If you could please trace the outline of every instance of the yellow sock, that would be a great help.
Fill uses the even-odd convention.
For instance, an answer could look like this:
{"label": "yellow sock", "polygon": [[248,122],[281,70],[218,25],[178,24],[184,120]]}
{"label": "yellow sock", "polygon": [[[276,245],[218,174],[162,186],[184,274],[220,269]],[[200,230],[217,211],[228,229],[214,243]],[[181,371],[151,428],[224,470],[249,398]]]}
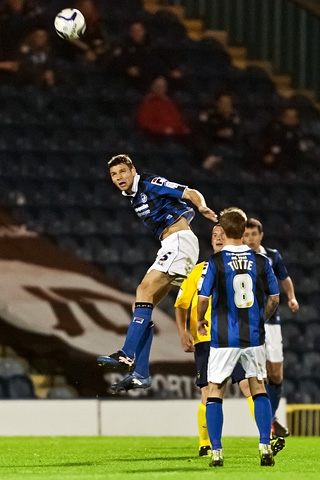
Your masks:
{"label": "yellow sock", "polygon": [[252,398],[252,396],[248,396],[250,397],[247,397],[247,399],[249,406],[250,413],[254,421],[255,421],[254,408],[254,402]]}
{"label": "yellow sock", "polygon": [[199,445],[200,447],[205,446],[209,446],[210,444],[210,440],[208,434],[206,419],[206,406],[202,403],[199,404],[198,413],[198,419],[199,439]]}

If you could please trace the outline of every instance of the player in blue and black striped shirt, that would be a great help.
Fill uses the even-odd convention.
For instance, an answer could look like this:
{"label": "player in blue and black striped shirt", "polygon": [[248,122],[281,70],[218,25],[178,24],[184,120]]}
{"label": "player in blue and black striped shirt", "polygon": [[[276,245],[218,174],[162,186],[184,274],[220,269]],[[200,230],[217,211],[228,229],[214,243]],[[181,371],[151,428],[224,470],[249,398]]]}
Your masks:
{"label": "player in blue and black striped shirt", "polygon": [[260,435],[259,452],[262,466],[274,466],[273,454],[270,444],[270,435],[272,418],[270,401],[266,392],[264,382],[266,375],[265,336],[264,323],[273,313],[279,302],[279,292],[277,280],[268,260],[265,256],[258,254],[241,242],[247,219],[245,214],[240,208],[232,207],[221,212],[220,223],[225,233],[224,247],[220,252],[212,255],[204,268],[202,281],[199,286],[198,313],[198,330],[200,334],[206,334],[207,321],[204,317],[210,296],[212,297],[211,318],[211,339],[208,372],[209,389],[206,409],[207,423],[212,449],[211,466],[223,466],[223,454],[221,440],[223,421],[222,402],[226,383],[238,361],[241,363],[246,373],[254,403],[255,417]]}
{"label": "player in blue and black striped shirt", "polygon": [[151,379],[149,371],[149,359],[154,327],[151,317],[153,308],[169,292],[173,285],[180,285],[191,271],[198,260],[199,252],[198,240],[189,225],[195,214],[193,208],[189,207],[185,200],[191,201],[201,214],[210,220],[217,221],[216,214],[208,207],[202,194],[198,191],[170,181],[163,177],[149,174],[138,174],[129,156],[122,154],[111,158],[108,164],[111,180],[124,196],[128,197],[133,208],[144,224],[149,227],[161,242],[161,247],[158,252],[155,261],[148,270],[137,289],[136,294],[136,300],[131,323],[122,349],[111,355],[100,355],[97,360],[99,364],[118,371],[129,372],[128,376],[118,383],[110,386],[114,393],[139,388],[147,388],[151,386]]}
{"label": "player in blue and black striped shirt", "polygon": [[[266,387],[271,403],[273,419],[272,426],[272,432],[274,437],[285,437],[289,435],[289,431],[287,427],[281,425],[276,417],[276,412],[280,402],[282,392],[283,372],[283,363],[284,359],[283,352],[283,345],[280,318],[279,312],[277,310],[266,323],[265,327],[266,333],[266,351],[268,382]],[[260,221],[254,218],[248,218],[243,238],[243,242],[255,251],[267,256],[271,265],[280,284],[287,297],[287,303],[292,312],[299,311],[299,304],[296,298],[294,286],[283,259],[278,249],[264,248],[261,244],[264,234],[262,225]]]}

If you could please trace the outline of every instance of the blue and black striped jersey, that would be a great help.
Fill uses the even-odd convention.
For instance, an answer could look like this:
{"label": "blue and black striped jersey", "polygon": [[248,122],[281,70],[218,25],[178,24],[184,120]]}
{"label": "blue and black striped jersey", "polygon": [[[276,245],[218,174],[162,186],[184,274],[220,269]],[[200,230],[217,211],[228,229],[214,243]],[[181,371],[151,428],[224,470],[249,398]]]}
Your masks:
{"label": "blue and black striped jersey", "polygon": [[194,209],[190,207],[181,199],[186,187],[186,186],[171,182],[163,177],[145,173],[138,176],[137,190],[130,198],[131,203],[136,213],[145,225],[151,228],[156,238],[161,238],[164,229],[176,222],[182,216],[186,218],[189,224],[195,215]]}
{"label": "blue and black striped jersey", "polygon": [[[286,266],[282,257],[278,250],[269,248],[265,248],[261,246],[260,252],[264,254],[268,257],[270,263],[277,278],[277,279],[281,281],[286,279],[289,275]],[[279,312],[277,309],[267,322],[271,324],[280,324],[280,317]]]}
{"label": "blue and black striped jersey", "polygon": [[244,348],[261,345],[265,342],[264,319],[264,307],[267,296],[279,294],[278,283],[267,257],[252,250],[245,246],[232,246],[228,245],[219,252],[211,256],[204,269],[199,295],[206,297],[212,296],[211,327],[211,346],[216,348],[225,347],[237,347]]}

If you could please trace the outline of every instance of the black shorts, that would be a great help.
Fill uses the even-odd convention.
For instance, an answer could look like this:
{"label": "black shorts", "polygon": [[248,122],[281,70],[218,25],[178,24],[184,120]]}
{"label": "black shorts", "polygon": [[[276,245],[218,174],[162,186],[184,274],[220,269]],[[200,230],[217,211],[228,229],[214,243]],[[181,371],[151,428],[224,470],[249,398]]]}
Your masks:
{"label": "black shorts", "polygon": [[210,349],[210,341],[206,341],[195,344],[195,350],[194,354],[196,369],[196,385],[200,388],[208,385],[207,378],[207,373],[208,361]]}

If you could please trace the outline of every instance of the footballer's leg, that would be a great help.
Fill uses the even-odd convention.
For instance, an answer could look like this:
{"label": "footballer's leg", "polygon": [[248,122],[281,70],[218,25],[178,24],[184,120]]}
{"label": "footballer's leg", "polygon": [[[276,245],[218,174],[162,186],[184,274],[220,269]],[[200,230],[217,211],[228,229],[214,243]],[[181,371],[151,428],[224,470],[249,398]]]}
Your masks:
{"label": "footballer's leg", "polygon": [[115,353],[110,355],[100,355],[97,359],[98,364],[116,370],[123,372],[132,372],[136,351],[145,331],[150,324],[153,310],[153,302],[154,298],[159,298],[158,292],[165,290],[171,281],[171,277],[166,273],[155,270],[148,271],[137,289],[136,295],[136,299],[131,322],[129,326],[124,345],[122,349]]}

